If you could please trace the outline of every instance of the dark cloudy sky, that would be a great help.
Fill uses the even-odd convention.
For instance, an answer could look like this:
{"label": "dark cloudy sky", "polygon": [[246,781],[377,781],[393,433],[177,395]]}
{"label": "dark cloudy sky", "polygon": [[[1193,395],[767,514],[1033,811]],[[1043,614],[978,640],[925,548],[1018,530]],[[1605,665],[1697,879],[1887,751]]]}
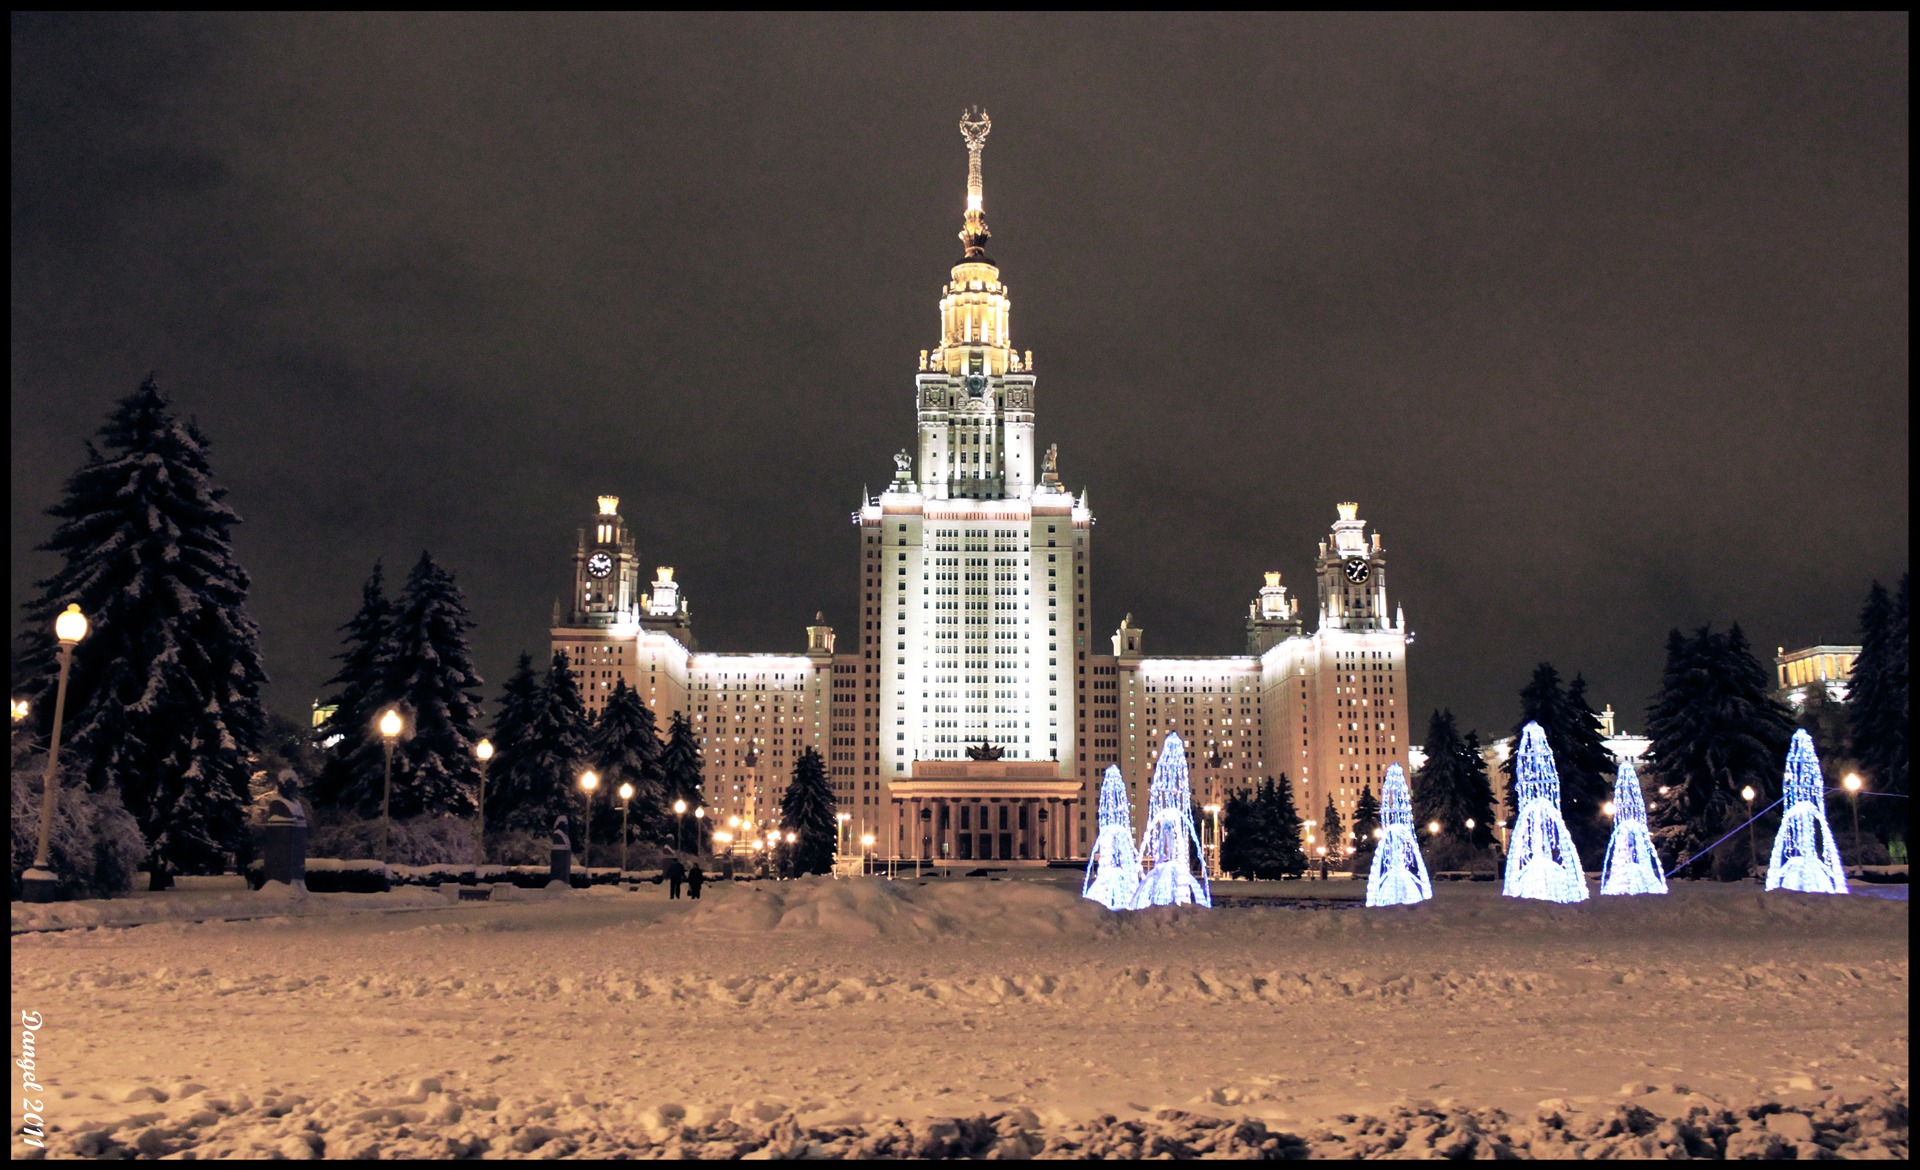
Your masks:
{"label": "dark cloudy sky", "polygon": [[1096,627],[1133,612],[1154,653],[1234,653],[1263,568],[1307,591],[1313,547],[1348,498],[1384,533],[1390,589],[1419,635],[1410,666],[1415,713],[1450,704],[1469,726],[1506,728],[1531,665],[1548,658],[1640,723],[1670,626],[1742,621],[1761,647],[1851,640],[1868,581],[1901,573],[1909,558],[1908,18],[1863,17],[82,17],[12,17],[12,599],[47,571],[44,514],[107,408],[151,370],[215,440],[215,468],[231,490],[277,708],[305,711],[375,557],[403,573],[424,546],[456,572],[471,601],[489,700],[519,649],[537,649],[594,494],[619,493],[648,563],[677,565],[706,647],[793,651],[815,609],[850,628],[856,595],[852,510],[913,435],[912,376],[958,243],[966,158],[955,124],[964,103],[989,108],[985,206],[1014,306],[1014,341],[1037,356],[1039,442],[1059,442],[1065,478],[1092,491]]}

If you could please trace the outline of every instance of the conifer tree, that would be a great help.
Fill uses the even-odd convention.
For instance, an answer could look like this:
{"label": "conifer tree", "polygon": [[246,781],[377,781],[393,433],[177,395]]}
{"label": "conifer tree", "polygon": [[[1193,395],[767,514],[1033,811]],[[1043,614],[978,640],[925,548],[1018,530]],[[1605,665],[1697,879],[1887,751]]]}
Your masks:
{"label": "conifer tree", "polygon": [[798,840],[791,848],[795,874],[822,874],[831,871],[835,849],[837,801],[827,777],[824,761],[816,749],[808,747],[796,761],[790,780],[781,799],[781,822],[783,830],[797,834]]}
{"label": "conifer tree", "polygon": [[1357,801],[1353,816],[1353,830],[1357,853],[1371,850],[1374,839],[1374,830],[1380,827],[1380,805],[1373,792],[1369,781]]}
{"label": "conifer tree", "polygon": [[1875,580],[1861,612],[1861,651],[1853,666],[1846,703],[1854,755],[1866,775],[1870,792],[1885,794],[1861,801],[1861,822],[1889,839],[1905,838],[1909,814],[1904,797],[1909,791],[1908,576],[1903,574],[1893,597]]}
{"label": "conifer tree", "polygon": [[[592,763],[585,708],[566,652],[556,650],[550,669],[530,702],[531,716],[510,749],[506,747],[505,729],[497,729],[503,738],[489,772],[489,803],[493,803],[497,792],[503,828],[543,833],[551,829],[555,819],[564,815],[575,826],[585,807],[576,786],[577,776]],[[523,684],[516,679],[509,682],[510,694],[503,702],[503,719],[507,703],[515,700],[512,689]]]}
{"label": "conifer tree", "polygon": [[482,682],[472,663],[467,634],[474,627],[454,578],[424,551],[405,585],[393,619],[391,677],[395,697],[408,717],[406,734],[395,750],[391,811],[396,818],[432,813],[472,816],[478,784],[478,762],[473,749],[478,740],[479,699],[475,691]]}
{"label": "conifer tree", "polygon": [[90,621],[89,636],[72,651],[61,749],[95,792],[115,786],[144,834],[160,870],[216,871],[227,852],[248,852],[244,820],[251,757],[260,747],[265,721],[258,690],[264,682],[255,626],[245,607],[250,578],[233,556],[230,532],[239,521],[212,475],[206,437],[193,422],[180,420],[151,376],[111,411],[84,463],[67,481],[63,499],[48,511],[60,524],[41,548],[61,562],[27,605],[22,661],[18,665],[39,739],[48,734],[56,670],[53,617],[75,603]]}
{"label": "conifer tree", "polygon": [[1789,712],[1769,694],[1767,673],[1754,657],[1738,624],[1721,636],[1702,626],[1691,639],[1671,631],[1661,690],[1646,715],[1650,744],[1641,767],[1658,795],[1650,812],[1653,838],[1663,858],[1691,856],[1737,823],[1746,805],[1739,795],[1743,786],[1755,788],[1755,809],[1766,806],[1778,792],[1781,763],[1794,728]]}
{"label": "conifer tree", "polygon": [[1250,876],[1262,878],[1297,876],[1305,870],[1307,863],[1301,840],[1302,820],[1297,813],[1290,778],[1283,771],[1278,778],[1263,780],[1254,797],[1244,859]]}
{"label": "conifer tree", "polygon": [[1613,763],[1601,737],[1599,721],[1584,699],[1585,681],[1576,675],[1577,694],[1562,688],[1557,670],[1549,663],[1540,662],[1528,684],[1520,692],[1522,711],[1512,736],[1516,749],[1503,764],[1509,822],[1517,812],[1515,768],[1522,729],[1529,722],[1538,723],[1546,736],[1561,783],[1562,813],[1576,846],[1584,855],[1604,848],[1609,831],[1602,809],[1611,792],[1610,770]]}
{"label": "conifer tree", "polygon": [[314,794],[317,803],[354,809],[364,814],[370,808],[377,809],[383,768],[383,748],[374,725],[381,711],[396,698],[394,684],[393,606],[385,594],[382,563],[377,561],[363,586],[361,607],[343,627],[343,651],[335,656],[341,667],[325,684],[341,688],[327,700],[334,709],[321,731],[331,741]]}
{"label": "conifer tree", "polygon": [[1474,822],[1470,840],[1474,847],[1481,849],[1490,848],[1494,841],[1496,810],[1489,772],[1478,735],[1476,730],[1470,730],[1465,737],[1462,750],[1468,777],[1467,783],[1468,803],[1465,810]]}
{"label": "conifer tree", "polygon": [[[612,792],[623,782],[634,785],[627,822],[641,838],[653,841],[664,834],[664,786],[660,764],[662,749],[652,708],[619,678],[593,731],[594,754],[604,782]],[[619,818],[616,807],[609,801],[605,817],[616,835]]]}
{"label": "conifer tree", "polygon": [[1220,865],[1223,871],[1238,877],[1252,876],[1248,860],[1248,837],[1253,827],[1253,795],[1245,790],[1237,790],[1228,793],[1223,804],[1221,823]]}
{"label": "conifer tree", "polygon": [[670,719],[668,739],[661,756],[661,768],[665,790],[664,797],[668,808],[676,801],[684,800],[690,809],[700,804],[703,779],[703,760],[698,740],[690,720],[684,712],[675,711]]}
{"label": "conifer tree", "polygon": [[515,830],[542,831],[551,827],[551,817],[546,815],[550,802],[550,778],[534,773],[532,766],[534,728],[539,721],[543,702],[543,689],[530,654],[523,652],[503,688],[492,733],[495,755],[488,772],[486,820],[489,831]]}
{"label": "conifer tree", "polygon": [[1337,809],[1334,799],[1330,793],[1323,811],[1321,827],[1321,838],[1328,851],[1329,860],[1337,859],[1347,852],[1347,848],[1351,843],[1346,836],[1344,821]]}
{"label": "conifer tree", "polygon": [[1411,778],[1412,822],[1418,831],[1434,821],[1441,823],[1441,836],[1464,840],[1468,833],[1464,822],[1475,815],[1469,809],[1471,780],[1464,746],[1450,710],[1435,709],[1431,714],[1424,744],[1425,761]]}

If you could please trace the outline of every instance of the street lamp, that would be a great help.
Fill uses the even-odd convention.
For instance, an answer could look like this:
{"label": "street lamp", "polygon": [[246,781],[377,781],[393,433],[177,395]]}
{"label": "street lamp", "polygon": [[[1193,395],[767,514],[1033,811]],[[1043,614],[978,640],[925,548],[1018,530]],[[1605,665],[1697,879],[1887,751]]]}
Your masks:
{"label": "street lamp", "polygon": [[875,842],[875,837],[870,833],[861,835],[860,841],[862,848],[862,871],[864,874],[867,870],[867,853],[873,846]]}
{"label": "street lamp", "polygon": [[1437,819],[1429,822],[1428,828],[1431,835],[1438,836],[1441,830],[1441,824]]}
{"label": "street lamp", "polygon": [[837,812],[836,817],[837,824],[836,847],[836,861],[844,849],[844,838],[849,829],[849,822],[852,814],[845,812]]}
{"label": "street lamp", "polygon": [[684,815],[688,807],[685,799],[676,799],[672,807],[676,817],[676,832],[675,847],[677,851],[682,849],[684,844]]}
{"label": "street lamp", "polygon": [[1220,856],[1221,840],[1219,818],[1222,806],[1218,804],[1210,804],[1203,807],[1203,811],[1211,815],[1212,825],[1212,849],[1213,857],[1212,876],[1214,880],[1219,880],[1223,876],[1219,860]]}
{"label": "street lamp", "polygon": [[627,869],[628,843],[628,820],[631,800],[634,794],[634,789],[631,783],[623,783],[617,791],[622,802],[620,811],[622,815],[621,844],[621,858],[620,869],[623,879]]}
{"label": "street lamp", "polygon": [[[87,635],[88,623],[77,604],[71,604],[55,619],[55,632],[60,646],[56,697],[47,762],[43,783],[41,822],[34,865],[22,874],[23,896],[27,902],[50,902],[55,900],[56,878],[50,868],[50,840],[57,795],[57,762],[64,712],[64,699],[67,686],[73,647]],[[15,701],[15,720],[26,717],[25,701]]]}
{"label": "street lamp", "polygon": [[599,778],[596,772],[587,769],[580,777],[579,784],[586,795],[586,818],[583,828],[582,836],[585,842],[583,850],[583,866],[586,870],[588,885],[591,886],[591,867],[590,862],[592,806],[594,794],[599,784]]}
{"label": "street lamp", "polygon": [[489,739],[483,739],[475,747],[475,753],[479,763],[479,795],[476,830],[476,865],[484,864],[484,806],[486,779],[488,766],[494,754],[494,748]]}
{"label": "street lamp", "polygon": [[1616,809],[1615,803],[1610,799],[1602,804],[1602,811],[1605,816],[1612,817],[1615,815]]}
{"label": "street lamp", "polygon": [[704,806],[694,808],[693,814],[696,821],[694,840],[697,842],[705,814]]}
{"label": "street lamp", "polygon": [[1741,792],[1741,796],[1746,803],[1749,815],[1747,825],[1749,841],[1750,869],[1757,864],[1757,848],[1753,823],[1752,803],[1756,795],[1755,789],[1750,786],[1744,786]]}
{"label": "street lamp", "polygon": [[16,725],[24,721],[30,713],[30,705],[28,700],[21,698],[15,698],[11,699],[12,722]]}
{"label": "street lamp", "polygon": [[394,747],[403,726],[403,721],[396,708],[389,707],[378,720],[378,729],[383,741],[385,765],[383,778],[381,856],[383,869],[389,864],[391,767]]}
{"label": "street lamp", "polygon": [[1857,851],[1859,847],[1860,831],[1858,821],[1858,796],[1863,786],[1863,779],[1856,773],[1849,773],[1843,780],[1843,786],[1849,795],[1852,806],[1853,842],[1852,848]]}

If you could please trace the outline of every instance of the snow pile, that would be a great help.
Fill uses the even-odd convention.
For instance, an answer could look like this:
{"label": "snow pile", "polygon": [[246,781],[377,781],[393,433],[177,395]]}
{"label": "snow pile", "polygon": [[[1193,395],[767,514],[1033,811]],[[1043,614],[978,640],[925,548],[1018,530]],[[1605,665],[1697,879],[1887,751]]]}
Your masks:
{"label": "snow pile", "polygon": [[449,1089],[439,1077],[416,1079],[403,1091],[351,1091],[315,1098],[268,1089],[257,1101],[246,1093],[216,1094],[197,1083],[131,1089],[122,1096],[135,1113],[114,1122],[89,1121],[49,1135],[46,1157],[345,1158],[517,1157],[666,1158],[1235,1158],[1881,1158],[1903,1160],[1908,1156],[1908,1093],[1902,1088],[1863,1097],[1833,1095],[1810,1107],[1764,1101],[1733,1107],[1679,1100],[1671,1110],[1630,1102],[1579,1112],[1560,1100],[1544,1100],[1530,1115],[1512,1116],[1498,1109],[1410,1104],[1379,1114],[1344,1114],[1317,1125],[1282,1128],[1265,1120],[1168,1109],[1133,1118],[1104,1114],[1083,1122],[1043,1119],[1026,1107],[961,1117],[811,1119],[755,1101],[711,1112],[678,1105],[592,1098],[578,1089],[539,1099]]}
{"label": "snow pile", "polygon": [[707,887],[703,897],[674,927],[706,931],[797,932],[830,938],[911,939],[948,935],[1053,936],[1092,935],[1110,913],[1057,884],[1038,882],[887,881],[883,879],[810,877],[783,883],[716,883]]}

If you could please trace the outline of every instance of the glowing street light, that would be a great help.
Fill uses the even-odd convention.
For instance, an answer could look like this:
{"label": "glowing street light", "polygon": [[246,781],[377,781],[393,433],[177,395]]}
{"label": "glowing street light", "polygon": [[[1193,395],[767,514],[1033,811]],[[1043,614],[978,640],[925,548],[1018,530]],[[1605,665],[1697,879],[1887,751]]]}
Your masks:
{"label": "glowing street light", "polygon": [[30,713],[30,702],[23,698],[13,698],[11,702],[12,722],[17,725],[24,721]]}
{"label": "glowing street light", "polygon": [[1603,814],[1608,817],[1614,817],[1616,810],[1615,804],[1611,799],[1603,803],[1602,810]]}
{"label": "glowing street light", "polygon": [[845,851],[844,846],[846,834],[849,830],[849,824],[852,814],[845,812],[837,812],[835,815],[837,824],[836,847],[836,858]]}
{"label": "glowing street light", "polygon": [[1858,797],[1863,785],[1863,779],[1856,773],[1849,773],[1843,780],[1843,786],[1849,795],[1852,806],[1852,818],[1854,839],[1852,848],[1858,851],[1860,833],[1858,821]]}
{"label": "glowing street light", "polygon": [[586,817],[582,834],[584,839],[583,856],[583,866],[587,871],[589,888],[591,884],[591,866],[590,862],[592,809],[594,793],[599,785],[599,776],[593,770],[586,770],[579,779],[579,784],[586,795]]}
{"label": "glowing street light", "polygon": [[684,799],[675,799],[672,808],[676,816],[676,833],[675,846],[676,850],[684,849],[684,815],[689,807]]}
{"label": "glowing street light", "polygon": [[628,849],[628,822],[631,802],[635,789],[631,783],[622,783],[617,792],[622,802],[620,810],[622,815],[621,844],[621,858],[620,869],[623,879],[627,869]]}
{"label": "glowing street light", "polygon": [[[27,902],[50,902],[55,900],[57,878],[50,868],[50,837],[58,795],[57,778],[58,756],[64,712],[64,703],[73,648],[87,635],[88,623],[77,604],[71,604],[55,619],[55,632],[59,644],[58,671],[55,705],[47,763],[43,781],[41,822],[34,864],[22,874],[23,896]],[[16,721],[26,716],[26,706],[23,700],[14,703]]]}
{"label": "glowing street light", "polygon": [[1756,795],[1755,789],[1751,785],[1742,787],[1741,796],[1747,805],[1748,817],[1747,825],[1749,841],[1750,869],[1757,866],[1757,847],[1755,841],[1755,831],[1753,825],[1753,819],[1752,803]]}
{"label": "glowing street light", "polygon": [[1428,826],[1430,834],[1436,836],[1441,832],[1441,823],[1437,820],[1431,820]]}
{"label": "glowing street light", "polygon": [[1210,804],[1203,807],[1203,811],[1210,814],[1212,822],[1212,849],[1213,857],[1212,876],[1213,880],[1223,880],[1224,874],[1220,867],[1221,837],[1219,818],[1223,807],[1219,804]]}
{"label": "glowing street light", "polygon": [[377,728],[382,738],[385,762],[383,778],[381,856],[383,870],[389,864],[390,826],[390,801],[392,758],[395,744],[403,728],[403,720],[396,708],[389,707],[378,720]]}
{"label": "glowing street light", "polygon": [[485,816],[484,807],[487,770],[494,753],[494,748],[489,739],[484,738],[475,745],[475,753],[479,766],[479,796],[476,822],[476,865],[484,864],[484,853],[485,847],[484,828]]}
{"label": "glowing street light", "polygon": [[861,836],[860,841],[862,848],[862,872],[866,873],[868,866],[868,854],[875,843],[875,838],[873,834],[869,833]]}

